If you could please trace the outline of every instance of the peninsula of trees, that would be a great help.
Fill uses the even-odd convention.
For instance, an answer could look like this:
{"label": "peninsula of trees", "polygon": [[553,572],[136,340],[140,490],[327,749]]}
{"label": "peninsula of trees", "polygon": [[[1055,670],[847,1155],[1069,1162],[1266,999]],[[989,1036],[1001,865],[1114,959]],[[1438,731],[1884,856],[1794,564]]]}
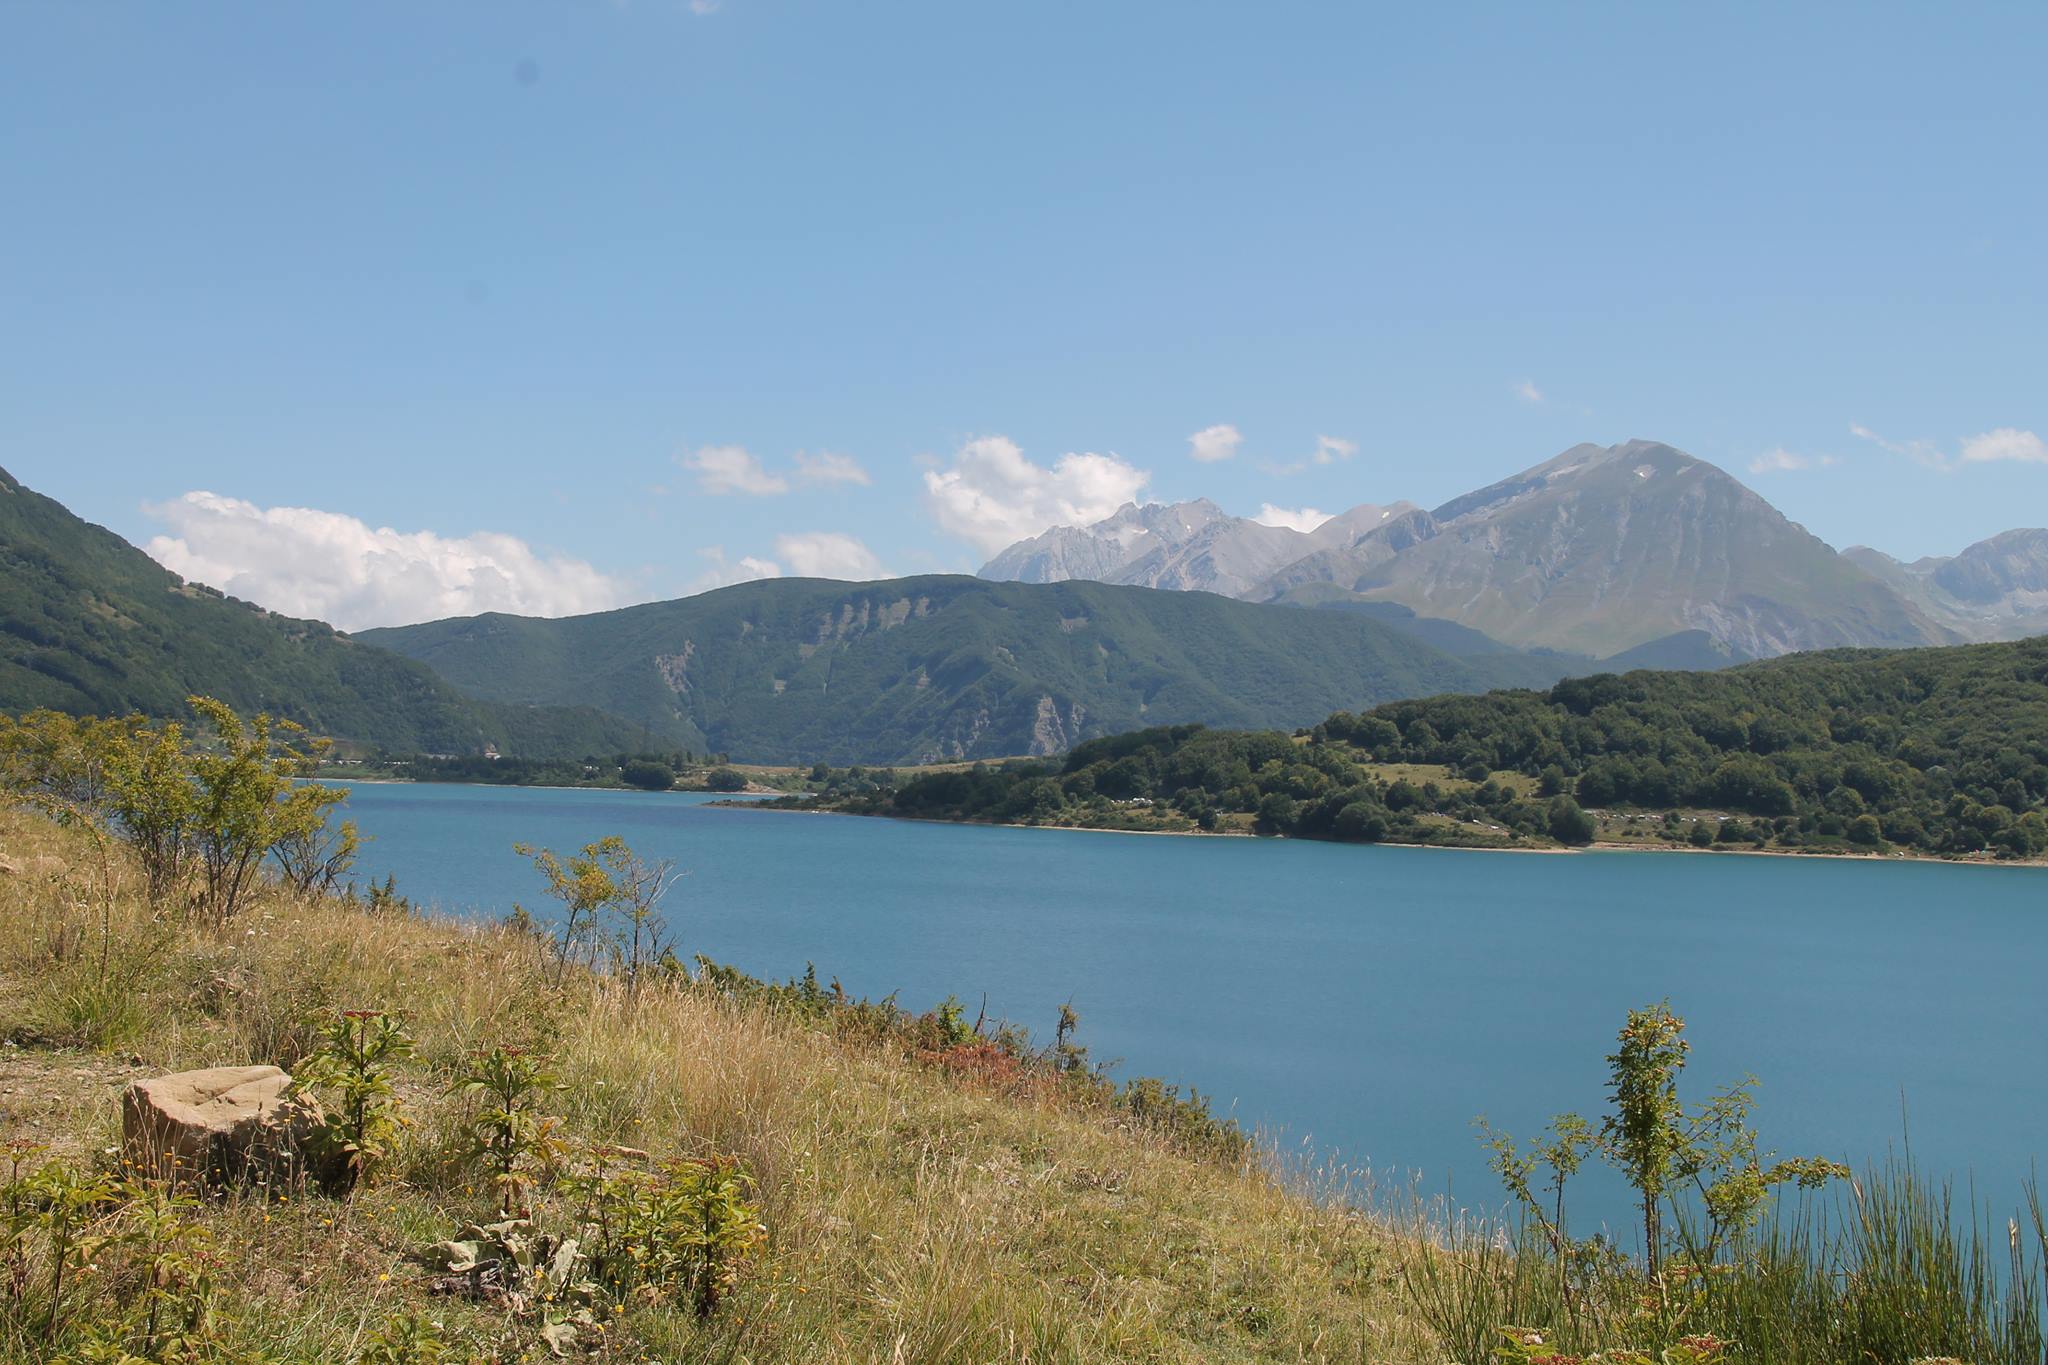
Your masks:
{"label": "peninsula of trees", "polygon": [[1550,688],[1390,703],[1361,714],[1339,712],[1308,731],[1231,732],[1184,726],[1151,729],[1081,744],[1059,761],[1017,762],[922,776],[881,792],[822,797],[814,805],[845,811],[923,818],[1115,828],[1256,833],[1355,841],[1522,848],[1607,842],[2020,859],[2048,854],[2048,638],[2015,643],[1898,651],[1838,651],[1797,656],[1713,673],[1635,673],[1568,679]]}

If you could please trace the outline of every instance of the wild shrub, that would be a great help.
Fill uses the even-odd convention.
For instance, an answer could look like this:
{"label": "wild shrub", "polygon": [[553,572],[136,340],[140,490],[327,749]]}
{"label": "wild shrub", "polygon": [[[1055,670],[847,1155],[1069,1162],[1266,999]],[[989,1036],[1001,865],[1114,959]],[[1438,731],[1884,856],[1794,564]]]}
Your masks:
{"label": "wild shrub", "polygon": [[[1402,1262],[1402,1279],[1443,1346],[1459,1358],[1516,1361],[1686,1362],[1757,1360],[1792,1365],[1832,1365],[1841,1361],[1931,1361],[1951,1356],[1983,1365],[2040,1365],[2048,1298],[2048,1225],[2030,1194],[2030,1225],[1983,1226],[1953,1217],[1946,1195],[1933,1195],[1909,1168],[1893,1166],[1851,1184],[1852,1203],[1826,1197],[1849,1174],[1840,1164],[1813,1158],[1776,1159],[1763,1152],[1748,1120],[1756,1083],[1752,1077],[1690,1105],[1680,1098],[1677,1084],[1689,1051],[1682,1020],[1660,1005],[1630,1012],[1609,1062],[1611,1111],[1597,1124],[1568,1113],[1526,1146],[1488,1128],[1484,1135],[1515,1212],[1510,1224],[1456,1224],[1443,1241],[1421,1241]],[[1634,1258],[1603,1237],[1577,1240],[1567,1226],[1566,1186],[1590,1158],[1614,1167],[1634,1193],[1644,1250]],[[1799,1191],[1797,1207],[1766,1220],[1775,1191]]]}
{"label": "wild shrub", "polygon": [[384,1011],[356,1008],[326,1018],[319,1024],[320,1045],[300,1062],[294,1073],[298,1090],[315,1093],[327,1090],[332,1108],[323,1108],[323,1123],[316,1135],[316,1165],[329,1192],[344,1192],[368,1181],[375,1167],[390,1158],[408,1121],[392,1081],[392,1065],[413,1053],[414,1041]]}
{"label": "wild shrub", "polygon": [[[0,725],[0,790],[93,834],[105,869],[107,840],[116,836],[134,851],[152,907],[171,904],[191,889],[190,904],[218,926],[240,910],[267,860],[275,859],[284,879],[298,890],[330,889],[351,864],[358,840],[351,826],[328,830],[328,813],[347,793],[299,780],[309,775],[328,741],[305,738],[300,726],[261,714],[247,720],[216,699],[194,695],[187,702],[205,729],[195,737],[178,721],[154,723],[136,715],[117,720],[80,720],[45,710]],[[110,873],[105,896],[110,904],[113,894]]]}
{"label": "wild shrub", "polygon": [[1115,1110],[1137,1128],[1153,1134],[1184,1154],[1230,1166],[1240,1165],[1252,1155],[1253,1141],[1234,1119],[1213,1115],[1208,1098],[1191,1088],[1184,1097],[1179,1087],[1153,1077],[1139,1077],[1126,1082],[1114,1101]]}
{"label": "wild shrub", "polygon": [[276,862],[281,882],[298,895],[327,895],[337,890],[353,868],[363,840],[354,822],[346,820],[332,827],[324,819],[317,822],[297,821],[281,831],[269,851]]}
{"label": "wild shrub", "polygon": [[198,905],[215,924],[224,924],[240,909],[267,855],[281,843],[306,840],[325,823],[328,810],[346,797],[345,790],[295,782],[309,773],[317,755],[328,746],[318,739],[303,749],[293,746],[302,727],[261,714],[246,722],[229,707],[211,698],[193,697],[189,703],[213,729],[212,743],[187,753],[185,763],[192,791],[193,837],[200,883]]}
{"label": "wild shrub", "polygon": [[566,917],[551,942],[555,958],[554,981],[559,985],[571,964],[580,960],[594,969],[607,954],[632,993],[637,991],[645,974],[664,958],[666,923],[659,913],[660,903],[678,879],[671,862],[642,860],[619,836],[607,836],[563,858],[551,850],[521,843],[514,851],[531,859],[546,882],[548,894],[562,903]]}
{"label": "wild shrub", "polygon": [[452,1340],[440,1324],[414,1313],[403,1313],[389,1318],[368,1333],[355,1365],[447,1365],[472,1358],[468,1350]]}
{"label": "wild shrub", "polygon": [[508,1218],[524,1206],[529,1187],[539,1174],[552,1171],[559,1163],[561,1153],[560,1120],[543,1112],[545,1098],[562,1088],[540,1057],[520,1047],[499,1045],[473,1053],[466,1073],[456,1082],[455,1093],[471,1098],[478,1105],[468,1120],[467,1160],[485,1172],[498,1193],[500,1213]]}
{"label": "wild shrub", "polygon": [[132,1197],[128,1183],[109,1173],[88,1171],[65,1161],[49,1160],[30,1167],[28,1162],[44,1150],[40,1144],[18,1141],[8,1144],[9,1173],[4,1190],[0,1190],[0,1292],[6,1293],[5,1312],[12,1325],[47,1343],[58,1339],[77,1310],[77,1282],[102,1251],[118,1244],[125,1234],[110,1227],[107,1216]]}
{"label": "wild shrub", "polygon": [[571,1184],[579,1198],[591,1277],[618,1301],[663,1300],[685,1305],[699,1317],[709,1317],[734,1287],[744,1265],[766,1239],[766,1229],[751,1198],[753,1179],[735,1157],[663,1161],[655,1170],[608,1170],[602,1163],[621,1149],[599,1149],[599,1167]]}

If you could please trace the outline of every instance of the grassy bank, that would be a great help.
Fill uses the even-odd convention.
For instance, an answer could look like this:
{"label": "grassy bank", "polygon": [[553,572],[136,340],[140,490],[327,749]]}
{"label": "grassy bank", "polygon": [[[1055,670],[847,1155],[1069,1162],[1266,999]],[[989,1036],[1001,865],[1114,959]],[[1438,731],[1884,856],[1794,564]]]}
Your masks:
{"label": "grassy bank", "polygon": [[[213,1289],[204,1359],[324,1361],[543,1357],[536,1325],[496,1307],[427,1293],[432,1276],[413,1254],[490,1211],[490,1193],[451,1158],[469,1103],[447,1091],[474,1047],[521,1042],[546,1052],[564,1086],[551,1099],[571,1151],[613,1142],[664,1155],[731,1154],[753,1173],[766,1240],[715,1317],[635,1302],[608,1324],[604,1355],[619,1359],[955,1361],[959,1360],[1442,1359],[1401,1285],[1390,1231],[1357,1215],[1318,1207],[1252,1169],[1186,1156],[1171,1139],[1104,1107],[908,1056],[896,1041],[844,1036],[769,996],[652,987],[630,1002],[615,984],[576,972],[555,989],[534,938],[507,930],[459,928],[268,888],[221,933],[150,916],[133,872],[119,863],[110,921],[89,847],[29,815],[0,815],[0,848],[17,871],[0,877],[0,1013],[13,1037],[0,1055],[0,1139],[46,1143],[52,1156],[89,1168],[118,1143],[118,1093],[134,1077],[202,1065],[298,1061],[316,1042],[309,1020],[343,1007],[392,1010],[419,1042],[396,1082],[412,1122],[387,1175],[345,1200],[242,1196],[197,1210]],[[115,1257],[79,1287],[75,1324],[113,1318],[137,1287]],[[451,1354],[377,1355],[409,1314],[442,1323]],[[57,1348],[15,1320],[0,1361],[49,1360]],[[545,1191],[535,1219],[568,1218],[565,1193]]]}
{"label": "grassy bank", "polygon": [[[21,812],[0,812],[0,1363],[195,1361],[396,1365],[575,1358],[633,1361],[1345,1361],[1643,1365],[2042,1364],[2048,1242],[2037,1202],[1993,1218],[1896,1167],[1849,1181],[1826,1162],[1779,1162],[1757,1144],[1740,1087],[1681,1104],[1682,1022],[1661,1009],[1632,1013],[1614,1062],[1619,1112],[1611,1121],[1562,1119],[1536,1143],[1495,1142],[1495,1164],[1519,1211],[1510,1223],[1444,1218],[1411,1206],[1353,1207],[1322,1197],[1170,1088],[1102,1079],[1065,1026],[1045,1048],[944,1007],[923,1016],[845,997],[809,976],[778,987],[717,967],[597,973],[575,965],[530,928],[427,922],[394,900],[296,894],[264,879],[223,923],[166,902],[152,912],[130,855]],[[386,1077],[403,1125],[350,1193],[279,1182],[177,1207],[123,1169],[118,1097],[132,1080],[174,1069],[264,1062],[300,1069],[344,1012],[381,1011],[413,1040]],[[671,1158],[735,1176],[742,1227],[710,1303],[696,1286],[598,1273],[563,1298],[535,1278],[514,1293],[472,1293],[431,1251],[515,1210],[534,1237],[606,1240],[592,1190],[606,1170],[658,1171]],[[1659,1262],[1569,1231],[1569,1177],[1594,1160],[1656,1172]],[[534,1141],[512,1189],[464,1152],[491,1105],[459,1084],[485,1056],[537,1058],[553,1078],[531,1092]]]}

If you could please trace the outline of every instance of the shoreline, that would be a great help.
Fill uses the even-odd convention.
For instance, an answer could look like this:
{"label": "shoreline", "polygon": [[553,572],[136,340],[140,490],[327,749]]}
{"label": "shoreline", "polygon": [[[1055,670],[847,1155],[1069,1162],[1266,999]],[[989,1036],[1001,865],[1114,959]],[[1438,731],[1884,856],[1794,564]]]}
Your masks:
{"label": "shoreline", "polygon": [[955,826],[1178,838],[1269,839],[1273,841],[1455,852],[1550,856],[1612,853],[1633,854],[1677,854],[1722,857],[1756,857],[1798,860],[2007,869],[2048,869],[2048,859],[1998,860],[1833,852],[1805,852],[1787,849],[1720,849],[1673,845],[1646,846],[1615,842],[1595,842],[1583,847],[1491,847],[1381,840],[1368,843],[1363,841],[1300,839],[1247,833],[1192,830],[1137,830],[1088,826],[964,820],[894,815],[877,815],[835,810],[775,808],[739,802],[734,808],[749,807],[769,813],[829,816]]}
{"label": "shoreline", "polygon": [[781,797],[801,794],[775,788],[763,787],[735,792],[714,792],[708,788],[672,788],[655,791],[623,785],[487,782],[452,780],[425,780],[403,777],[368,777],[316,775],[306,780],[336,785],[407,785],[419,787],[458,787],[503,790],[595,791],[659,796],[674,795],[710,795],[722,797],[768,796]]}

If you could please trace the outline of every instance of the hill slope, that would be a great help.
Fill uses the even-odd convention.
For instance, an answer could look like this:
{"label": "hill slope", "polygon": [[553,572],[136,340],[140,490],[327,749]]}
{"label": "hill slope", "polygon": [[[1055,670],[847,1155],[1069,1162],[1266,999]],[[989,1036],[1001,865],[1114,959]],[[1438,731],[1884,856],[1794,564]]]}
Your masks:
{"label": "hill slope", "polygon": [[[1026,762],[920,776],[895,790],[827,799],[824,804],[864,813],[1127,828],[1244,830],[1342,840],[1515,846],[1637,839],[1960,857],[2038,858],[2048,853],[2048,639],[1936,649],[1816,653],[1707,673],[1608,674],[1564,680],[1546,692],[1520,690],[1395,702],[1363,714],[1335,713],[1302,743],[1285,734],[1160,727],[1079,745],[1057,765]],[[1595,821],[1571,798],[1607,813]]]}
{"label": "hill slope", "polygon": [[1204,593],[1172,593],[1078,581],[1047,585],[996,583],[966,576],[928,576],[862,584],[793,579],[763,580],[680,600],[561,620],[489,615],[365,632],[362,638],[420,660],[470,695],[523,705],[583,701],[640,726],[650,740],[728,753],[739,761],[892,763],[1057,752],[1087,738],[1147,724],[1195,721],[1221,725],[1290,726],[1311,722],[1338,706],[1507,684],[1544,685],[1565,673],[1570,662],[1515,653],[1460,658],[1363,615],[1247,604]]}
{"label": "hill slope", "polygon": [[475,753],[490,743],[503,752],[545,756],[608,752],[630,746],[630,729],[585,708],[536,710],[474,703],[419,664],[339,634],[323,623],[279,616],[182,580],[112,533],[89,523],[0,470],[0,709],[16,712],[41,706],[81,714],[181,715],[189,694],[214,695],[244,711],[263,710],[299,721],[317,732],[401,751]]}
{"label": "hill slope", "polygon": [[[864,1001],[857,1030],[783,992],[713,975],[628,995],[582,970],[555,982],[528,934],[488,924],[463,926],[261,888],[261,934],[237,935],[230,966],[219,936],[195,921],[154,915],[129,874],[109,918],[119,990],[97,987],[90,961],[49,948],[51,925],[79,937],[102,923],[63,882],[0,875],[0,1076],[10,1137],[33,1135],[40,1146],[13,1153],[24,1176],[49,1160],[86,1172],[119,1142],[122,1088],[141,1077],[192,1067],[270,1062],[295,1069],[316,1038],[303,1018],[347,1008],[389,1011],[418,1041],[417,1053],[388,1062],[409,1119],[392,1172],[338,1201],[314,1193],[192,1201],[179,1244],[126,1235],[93,1242],[96,1274],[81,1274],[57,1340],[39,1332],[40,1302],[23,1292],[0,1296],[0,1363],[145,1357],[128,1352],[85,1353],[86,1342],[141,1344],[127,1326],[159,1301],[137,1289],[162,1245],[199,1247],[210,1308],[169,1358],[274,1365],[553,1359],[542,1327],[561,1320],[500,1296],[448,1294],[424,1252],[472,1222],[492,1223],[495,1193],[434,1142],[466,1131],[473,1107],[455,1089],[484,1041],[545,1039],[565,1177],[585,1173],[593,1150],[630,1162],[622,1141],[666,1159],[717,1155],[744,1163],[768,1232],[717,1312],[699,1316],[680,1295],[645,1289],[607,1302],[601,1360],[804,1362],[1373,1360],[1427,1365],[1445,1356],[1384,1265],[1400,1235],[1389,1225],[1294,1193],[1262,1168],[1237,1166],[1040,1063],[1026,1066],[991,1043],[933,1052],[931,1024]],[[0,840],[15,858],[92,859],[84,838],[0,809]],[[538,1228],[590,1242],[585,1197],[551,1175],[526,1191]],[[406,1322],[431,1323],[439,1351],[388,1344]],[[130,1226],[97,1204],[95,1230]],[[61,1005],[83,993],[99,1003],[87,1014]],[[237,987],[223,1005],[220,972]]]}

